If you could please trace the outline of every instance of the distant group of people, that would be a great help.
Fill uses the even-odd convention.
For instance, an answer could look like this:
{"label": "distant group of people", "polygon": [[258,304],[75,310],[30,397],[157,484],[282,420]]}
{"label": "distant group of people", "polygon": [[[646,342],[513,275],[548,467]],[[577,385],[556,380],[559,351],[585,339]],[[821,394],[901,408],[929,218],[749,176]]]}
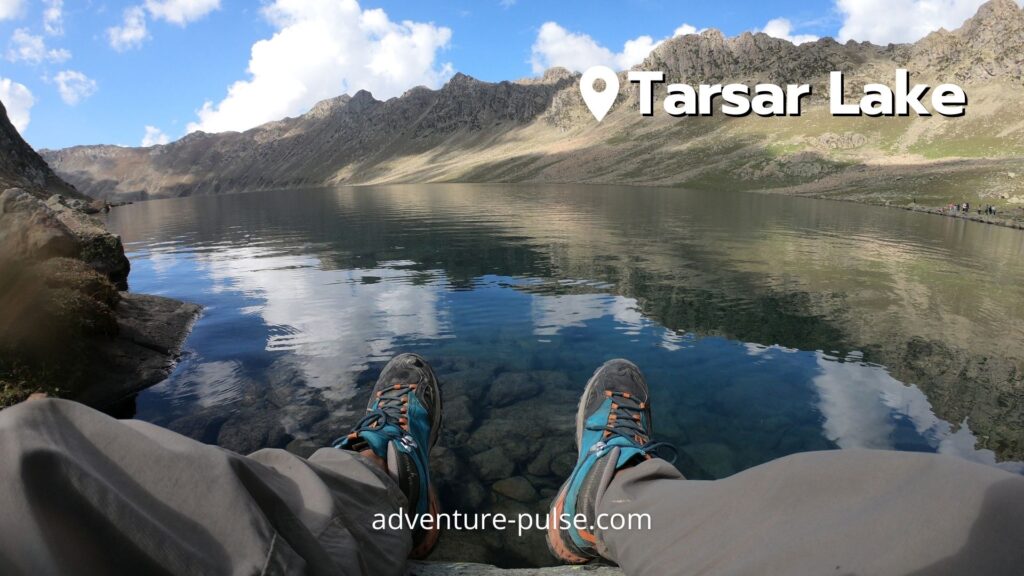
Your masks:
{"label": "distant group of people", "polygon": [[[950,213],[965,214],[970,214],[970,202],[964,202],[962,203],[951,203],[946,206],[946,211]],[[994,215],[996,214],[996,207],[992,205],[987,205],[982,209],[980,208],[976,210],[977,214]]]}

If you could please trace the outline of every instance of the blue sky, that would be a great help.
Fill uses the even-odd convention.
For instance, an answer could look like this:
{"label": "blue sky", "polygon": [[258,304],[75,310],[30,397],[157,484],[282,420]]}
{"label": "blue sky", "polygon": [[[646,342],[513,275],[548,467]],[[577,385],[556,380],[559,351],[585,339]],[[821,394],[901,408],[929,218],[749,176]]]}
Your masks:
{"label": "blue sky", "polygon": [[527,77],[553,64],[577,69],[600,63],[627,69],[659,42],[677,33],[717,27],[728,35],[760,30],[799,42],[825,36],[880,42],[913,40],[938,27],[954,28],[974,12],[982,0],[943,0],[940,11],[927,0],[830,0],[726,1],[631,0],[619,1],[461,0],[445,2],[417,0],[266,0],[262,2],[233,0],[0,0],[0,96],[25,138],[37,148],[58,148],[78,144],[108,143],[135,146],[154,143],[177,139],[191,130],[244,129],[270,120],[302,113],[320,99],[367,87],[379,97],[391,97],[419,83],[438,88],[456,71],[490,81]]}

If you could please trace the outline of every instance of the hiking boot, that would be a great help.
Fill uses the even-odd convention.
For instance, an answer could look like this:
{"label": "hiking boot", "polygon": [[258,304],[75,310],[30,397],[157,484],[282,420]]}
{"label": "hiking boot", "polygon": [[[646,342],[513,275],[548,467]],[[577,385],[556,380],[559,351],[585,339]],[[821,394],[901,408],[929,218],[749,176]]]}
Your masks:
{"label": "hiking boot", "polygon": [[[575,468],[560,490],[552,504],[548,520],[547,543],[552,554],[561,561],[572,564],[584,563],[600,556],[594,531],[598,490],[609,483],[615,471],[655,456],[654,451],[664,444],[651,442],[652,426],[648,387],[639,369],[629,361],[617,359],[606,363],[597,370],[587,384],[580,401],[576,419],[576,440],[578,459]],[[587,521],[576,523],[581,514]],[[590,528],[579,529],[580,523]]]}
{"label": "hiking boot", "polygon": [[[436,442],[441,428],[442,408],[440,389],[436,377],[428,363],[416,354],[406,353],[394,357],[383,369],[372,392],[365,415],[348,435],[336,441],[333,447],[361,453],[382,464],[408,499],[407,515],[413,518],[426,514],[435,515],[439,512],[437,497],[429,479],[429,452]],[[431,530],[415,529],[413,535],[414,543],[410,558],[419,559],[427,556],[436,543],[440,532],[435,527]]]}

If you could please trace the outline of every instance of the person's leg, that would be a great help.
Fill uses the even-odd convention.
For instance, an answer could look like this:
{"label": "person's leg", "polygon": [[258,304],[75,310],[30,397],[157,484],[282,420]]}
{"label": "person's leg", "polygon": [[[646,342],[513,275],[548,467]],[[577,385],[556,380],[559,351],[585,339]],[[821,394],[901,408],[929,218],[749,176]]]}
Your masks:
{"label": "person's leg", "polygon": [[[792,455],[718,481],[687,481],[671,464],[652,456],[649,401],[642,375],[632,364],[614,360],[597,371],[584,393],[577,422],[580,456],[576,469],[553,504],[552,522],[563,513],[582,514],[594,530],[552,529],[548,534],[551,551],[565,562],[583,562],[601,556],[620,564],[629,575],[706,573],[725,574],[862,574],[952,573],[1019,574],[1024,558],[1024,479],[997,469],[937,455],[871,451],[837,451]],[[610,529],[612,519],[627,523],[624,529]]]}
{"label": "person's leg", "polygon": [[85,574],[118,573],[223,574],[295,573],[333,574],[400,574],[411,543],[409,532],[372,530],[373,514],[395,512],[406,500],[382,469],[356,454],[332,449],[320,450],[309,462],[280,450],[263,450],[248,458],[198,442],[140,421],[118,421],[82,405],[64,400],[37,400],[0,411],[0,565],[0,574]]}
{"label": "person's leg", "polygon": [[705,573],[728,574],[953,574],[1020,575],[1024,569],[1024,478],[1000,470],[956,458],[930,454],[864,450],[845,450],[791,455],[716,481],[687,481],[665,460],[652,460],[618,471],[600,496],[596,511],[603,514],[648,514],[651,529],[597,530],[606,556],[621,565],[629,575]]}
{"label": "person's leg", "polygon": [[[246,458],[140,421],[117,421],[82,405],[62,400],[35,400],[0,412],[0,574],[166,573],[171,574],[401,574],[414,539],[408,530],[373,526],[379,516],[419,507],[419,495],[401,490],[422,476],[408,454],[396,451],[393,445],[407,436],[431,440],[439,401],[426,409],[420,400],[423,387],[438,393],[431,370],[417,357],[404,354],[387,366],[377,386],[414,391],[418,382],[421,390],[413,399],[398,399],[396,406],[405,408],[394,439],[379,436],[391,433],[391,402],[372,401],[365,422],[375,416],[381,457],[369,446],[364,454],[332,448],[321,449],[307,461],[280,450],[262,450]],[[366,431],[359,429],[340,444],[358,443]],[[425,462],[428,443],[415,457]]]}
{"label": "person's leg", "polygon": [[[335,442],[336,448],[360,453],[380,463],[406,496],[409,502],[404,510],[412,518],[438,514],[439,509],[437,497],[429,478],[429,453],[439,437],[443,419],[440,387],[436,377],[428,363],[421,356],[406,353],[393,358],[382,371],[372,392],[365,416],[351,433]],[[433,525],[428,529],[413,529],[413,547],[409,557],[416,559],[427,557],[437,542],[440,530]]]}

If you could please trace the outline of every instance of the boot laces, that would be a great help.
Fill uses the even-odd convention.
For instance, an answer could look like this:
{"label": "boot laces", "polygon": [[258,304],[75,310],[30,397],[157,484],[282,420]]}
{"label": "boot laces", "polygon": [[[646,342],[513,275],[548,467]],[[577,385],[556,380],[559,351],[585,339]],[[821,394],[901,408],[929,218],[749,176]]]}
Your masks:
{"label": "boot laces", "polygon": [[649,436],[649,431],[643,420],[643,415],[648,409],[647,403],[637,400],[631,393],[606,390],[605,395],[612,399],[611,409],[607,421],[604,426],[587,426],[586,430],[597,431],[602,431],[602,444],[615,436],[622,437],[639,448],[645,455],[658,455],[658,450],[665,448],[669,449],[672,454],[670,462],[674,463],[678,453],[677,449],[668,442],[652,442]]}
{"label": "boot laces", "polygon": [[376,393],[377,402],[374,408],[368,408],[367,413],[355,426],[347,437],[352,440],[356,439],[360,433],[367,431],[381,432],[389,424],[397,427],[407,434],[409,433],[408,407],[410,394],[417,389],[418,384],[395,384]]}

